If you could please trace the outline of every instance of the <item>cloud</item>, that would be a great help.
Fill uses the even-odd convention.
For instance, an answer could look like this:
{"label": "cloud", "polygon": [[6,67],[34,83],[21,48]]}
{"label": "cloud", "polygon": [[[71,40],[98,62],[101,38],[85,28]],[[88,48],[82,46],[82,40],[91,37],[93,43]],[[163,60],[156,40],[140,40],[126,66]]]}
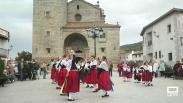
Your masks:
{"label": "cloud", "polygon": [[[140,31],[141,33],[142,28],[157,18],[168,11],[173,8],[183,8],[183,4],[182,0],[86,0],[87,1],[94,4],[97,4],[97,1],[100,1],[100,7],[104,9],[105,11],[106,17],[106,21],[110,23],[117,24],[115,23],[119,22],[121,26],[120,37],[120,44],[122,45],[137,42],[143,40],[140,36]],[[14,47],[12,52],[11,50],[11,56],[15,57],[17,53],[18,52],[22,50],[26,50],[31,52],[32,46],[32,20],[33,0],[0,0],[0,8],[1,6],[0,13],[0,18],[1,16],[0,24],[0,28],[3,28],[11,32],[11,43]]]}
{"label": "cloud", "polygon": [[14,45],[12,51],[10,51],[10,56],[14,58],[17,54],[17,52],[19,52],[23,50],[26,50],[31,52],[32,44],[32,9],[33,5],[32,0],[0,0],[1,3],[0,4],[1,9],[0,10],[0,15],[1,19],[0,23],[0,27],[9,31],[10,33],[10,44]]}

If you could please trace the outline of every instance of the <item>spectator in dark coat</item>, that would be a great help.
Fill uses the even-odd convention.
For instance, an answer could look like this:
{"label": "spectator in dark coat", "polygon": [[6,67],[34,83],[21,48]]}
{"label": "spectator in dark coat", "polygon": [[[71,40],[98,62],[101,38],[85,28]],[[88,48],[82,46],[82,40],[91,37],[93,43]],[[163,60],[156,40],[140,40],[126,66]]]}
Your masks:
{"label": "spectator in dark coat", "polygon": [[18,70],[20,77],[19,75],[19,80],[23,81],[25,77],[24,78],[25,73],[24,75],[25,64],[26,64],[23,58],[22,58],[20,62],[18,64]]}
{"label": "spectator in dark coat", "polygon": [[180,61],[177,61],[173,68],[175,77],[177,79],[179,75],[178,76],[179,73],[179,69],[181,68],[181,64]]}

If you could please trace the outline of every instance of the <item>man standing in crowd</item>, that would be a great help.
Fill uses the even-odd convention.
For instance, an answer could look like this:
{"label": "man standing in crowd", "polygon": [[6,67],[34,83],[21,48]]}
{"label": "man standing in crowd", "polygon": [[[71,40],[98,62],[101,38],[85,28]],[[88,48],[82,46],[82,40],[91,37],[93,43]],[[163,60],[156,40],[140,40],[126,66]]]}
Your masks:
{"label": "man standing in crowd", "polygon": [[7,67],[9,78],[9,79],[11,83],[14,82],[15,77],[15,73],[13,63],[12,65],[12,60],[8,60]]}
{"label": "man standing in crowd", "polygon": [[47,64],[45,63],[42,64],[43,75],[43,79],[46,79],[47,69]]}
{"label": "man standing in crowd", "polygon": [[159,66],[160,76],[164,76],[165,68],[165,66],[164,61],[161,61]]}
{"label": "man standing in crowd", "polygon": [[28,76],[29,80],[32,80],[33,74],[33,65],[31,61],[29,61],[28,64]]}
{"label": "man standing in crowd", "polygon": [[113,65],[111,60],[109,63],[109,73],[112,78]]}
{"label": "man standing in crowd", "polygon": [[18,70],[20,75],[19,80],[23,81],[24,79],[24,71],[23,73],[25,66],[25,62],[23,58],[22,58],[20,62],[18,64]]}
{"label": "man standing in crowd", "polygon": [[123,66],[123,62],[122,62],[117,65],[119,76],[120,78],[122,76]]}
{"label": "man standing in crowd", "polygon": [[32,76],[33,74],[32,79],[34,80],[39,79],[39,72],[38,74],[39,66],[39,65],[33,58],[32,63],[32,69],[33,67],[32,72]]}

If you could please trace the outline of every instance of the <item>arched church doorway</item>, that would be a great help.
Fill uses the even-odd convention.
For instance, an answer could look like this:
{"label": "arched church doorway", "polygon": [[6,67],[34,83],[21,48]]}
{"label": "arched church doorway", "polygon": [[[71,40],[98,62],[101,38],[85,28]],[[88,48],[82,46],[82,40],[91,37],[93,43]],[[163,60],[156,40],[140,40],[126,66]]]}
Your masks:
{"label": "arched church doorway", "polygon": [[66,54],[68,54],[70,50],[74,50],[76,54],[76,57],[79,59],[83,58],[87,58],[89,54],[89,50],[88,43],[85,37],[81,34],[77,33],[74,33],[66,37],[65,41],[64,42],[64,50]]}

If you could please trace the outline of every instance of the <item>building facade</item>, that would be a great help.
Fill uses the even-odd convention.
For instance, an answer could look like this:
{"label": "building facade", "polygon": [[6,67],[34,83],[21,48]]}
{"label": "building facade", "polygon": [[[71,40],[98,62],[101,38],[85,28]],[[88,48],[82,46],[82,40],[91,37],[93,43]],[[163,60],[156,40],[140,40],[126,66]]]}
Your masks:
{"label": "building facade", "polygon": [[154,21],[148,25],[144,27],[140,35],[143,36],[143,48],[144,60],[148,60],[153,59],[159,61],[165,61],[165,62],[173,65],[176,61],[182,59],[183,57],[183,9],[180,9],[174,8]]}
{"label": "building facade", "polygon": [[82,58],[87,58],[92,55],[94,55],[94,40],[87,35],[86,29],[95,25],[96,26],[103,29],[105,35],[101,36],[102,37],[97,38],[97,44],[96,42],[97,47],[96,49],[97,53],[97,57],[100,57],[104,55],[115,62],[119,62],[119,38],[120,26],[117,24],[111,24],[105,23],[105,17],[103,9],[100,8],[99,3],[94,5],[83,0],[73,0],[69,2],[66,0],[34,0],[33,7],[33,39],[32,52],[33,58],[39,61],[47,61],[53,58],[60,57],[68,53],[72,49],[76,51],[76,56]]}
{"label": "building facade", "polygon": [[120,47],[120,55],[121,61],[141,61],[139,62],[143,61],[143,50],[142,43],[144,42],[141,41],[136,43],[123,45]]}
{"label": "building facade", "polygon": [[10,35],[9,37],[9,32],[5,30],[0,28],[0,58],[7,58],[8,56],[8,51],[9,41]]}
{"label": "building facade", "polygon": [[122,61],[127,62],[133,61],[136,62],[143,62],[143,52],[141,51],[129,51],[123,52],[125,51],[121,52],[120,53],[121,59],[121,63]]}

